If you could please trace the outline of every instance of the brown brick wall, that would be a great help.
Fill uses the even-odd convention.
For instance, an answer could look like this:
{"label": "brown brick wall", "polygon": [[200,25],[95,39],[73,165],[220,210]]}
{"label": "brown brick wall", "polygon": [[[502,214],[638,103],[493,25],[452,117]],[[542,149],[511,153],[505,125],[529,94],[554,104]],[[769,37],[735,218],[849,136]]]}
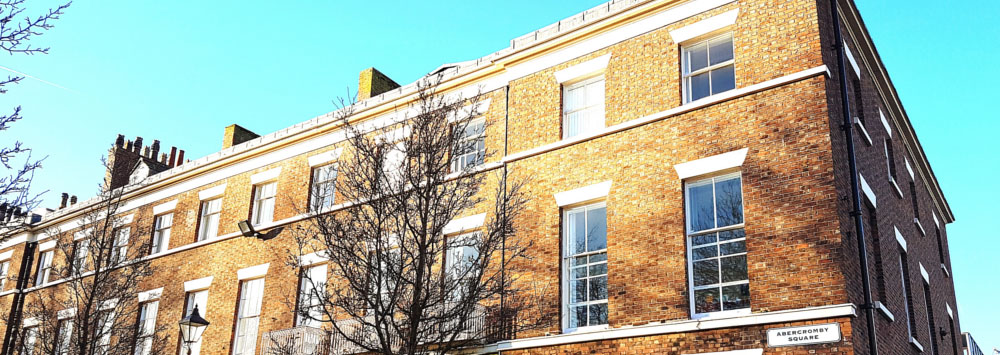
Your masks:
{"label": "brown brick wall", "polygon": [[[546,288],[551,312],[560,313],[561,213],[552,194],[612,179],[608,203],[609,324],[611,328],[690,319],[688,287],[683,184],[673,167],[677,164],[743,148],[750,149],[742,171],[752,312],[758,313],[860,301],[856,252],[851,221],[847,215],[849,191],[835,77],[820,76],[812,77],[510,163],[507,167],[513,176],[531,178],[527,191],[531,200],[519,225],[518,237],[535,242],[524,278]],[[681,106],[679,45],[672,41],[669,31],[739,7],[734,43],[737,87],[744,87],[826,64],[836,76],[835,62],[831,62],[828,11],[824,1],[747,0],[729,4],[510,82],[509,87],[484,94],[492,100],[488,112],[487,149],[496,152],[486,162],[499,162],[505,153],[521,152],[561,140],[561,90],[552,73],[607,53],[613,55],[606,72],[606,126],[613,125]],[[216,241],[153,260],[160,273],[144,282],[145,289],[163,288],[158,323],[170,326],[170,348],[178,341],[173,323],[180,319],[185,296],[182,282],[213,275],[205,317],[212,322],[204,337],[203,354],[227,353],[231,343],[239,290],[236,270],[269,262],[260,332],[290,328],[297,283],[293,269],[287,265],[287,250],[293,247],[290,224],[275,238],[267,241],[240,237]],[[863,174],[878,195],[878,242],[885,260],[886,303],[898,320],[879,324],[890,353],[907,353],[905,320],[898,292],[892,292],[899,283],[892,225],[897,225],[909,242],[914,305],[923,310],[922,282],[916,262],[921,262],[931,274],[933,293],[954,306],[952,284],[938,265],[930,195],[918,188],[922,222],[929,235],[921,238],[914,230],[908,193],[901,199],[889,190],[880,143],[870,147],[859,141],[858,155]],[[307,208],[310,171],[306,157],[338,147],[333,145],[148,204],[136,211],[136,221],[151,223],[151,206],[177,199],[169,248],[179,249],[196,241],[200,206],[198,191],[225,183],[219,236],[238,232],[237,222],[250,217],[252,174],[281,167],[274,221],[296,216]],[[596,342],[522,351],[533,353],[669,353],[719,351],[764,346],[765,328],[805,324],[789,323]],[[805,348],[767,348],[767,354],[865,354],[863,319],[841,318],[844,342]],[[877,143],[886,135],[878,118],[874,89],[866,83],[868,131]],[[902,157],[905,147],[896,141],[901,183],[909,183]],[[560,324],[518,335],[525,337],[561,332]],[[934,304],[937,325],[948,326],[944,305]],[[11,295],[0,297],[0,307],[7,309]],[[926,327],[917,327],[918,339],[927,339]],[[942,340],[939,349],[946,354],[951,342]],[[917,325],[926,324],[917,311]],[[345,149],[341,159],[353,154]],[[132,238],[151,238],[149,233]]]}

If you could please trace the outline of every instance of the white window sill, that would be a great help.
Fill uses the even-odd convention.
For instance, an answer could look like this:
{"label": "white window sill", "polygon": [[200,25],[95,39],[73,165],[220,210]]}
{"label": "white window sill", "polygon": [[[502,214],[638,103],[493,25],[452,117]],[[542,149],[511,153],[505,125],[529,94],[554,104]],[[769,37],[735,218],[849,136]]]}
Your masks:
{"label": "white window sill", "polygon": [[924,237],[926,236],[926,232],[924,228],[920,222],[919,219],[915,218],[914,219],[913,221],[919,231],[920,232],[922,237]]}
{"label": "white window sill", "polygon": [[895,320],[894,316],[882,302],[876,300],[875,304],[878,310],[891,322]]}
{"label": "white window sill", "polygon": [[901,190],[896,182],[894,178],[890,177],[889,180],[890,184],[894,189],[894,190],[899,198],[903,198],[903,194]]}
{"label": "white window sill", "polygon": [[950,277],[950,273],[946,265],[944,264],[940,264],[941,269],[943,270],[944,274],[946,277]]}
{"label": "white window sill", "polygon": [[599,325],[583,327],[566,329],[563,330],[562,334],[580,334],[584,333],[604,331],[609,329],[609,327],[606,323],[602,325]]}
{"label": "white window sill", "polygon": [[923,352],[923,347],[916,339],[911,336],[909,340],[910,345],[911,344],[921,352]]}
{"label": "white window sill", "polygon": [[854,122],[857,127],[862,134],[862,136],[870,147],[874,144],[869,134],[864,126],[858,117],[854,117]]}
{"label": "white window sill", "polygon": [[690,318],[693,320],[713,320],[720,319],[733,318],[745,316],[752,314],[751,308],[745,308],[743,309],[734,310],[728,311],[723,311],[708,313],[696,314]]}

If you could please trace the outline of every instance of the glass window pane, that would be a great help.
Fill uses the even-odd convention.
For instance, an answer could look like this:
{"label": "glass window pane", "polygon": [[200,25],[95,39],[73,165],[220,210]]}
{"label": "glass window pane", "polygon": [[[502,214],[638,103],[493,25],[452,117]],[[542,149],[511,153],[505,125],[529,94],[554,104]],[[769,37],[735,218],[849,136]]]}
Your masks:
{"label": "glass window pane", "polygon": [[587,85],[586,90],[586,105],[589,106],[598,105],[602,104],[605,100],[604,96],[605,94],[605,81],[602,79]]}
{"label": "glass window pane", "polygon": [[607,276],[602,276],[589,279],[589,301],[602,300],[607,299]]}
{"label": "glass window pane", "polygon": [[569,229],[571,254],[578,254],[586,251],[585,238],[586,221],[582,212],[576,212],[572,213],[569,213],[568,218],[569,219],[568,223]]}
{"label": "glass window pane", "polygon": [[583,107],[584,99],[585,95],[585,91],[583,87],[572,87],[565,90],[564,101],[564,111],[567,112],[576,110]]}
{"label": "glass window pane", "polygon": [[746,280],[748,279],[747,272],[746,255],[737,255],[739,256],[725,257],[721,259],[721,267],[722,281],[723,283]]}
{"label": "glass window pane", "polygon": [[711,246],[693,249],[692,254],[694,260],[699,260],[714,257],[718,255],[716,245]]}
{"label": "glass window pane", "polygon": [[741,179],[738,177],[726,180],[717,181],[716,186],[716,206],[718,217],[718,226],[721,227],[743,223],[743,210],[741,190]]}
{"label": "glass window pane", "polygon": [[719,291],[716,287],[712,289],[698,290],[694,291],[695,303],[695,313],[702,313],[713,312],[721,310],[719,298]]}
{"label": "glass window pane", "polygon": [[591,305],[590,308],[590,318],[589,325],[593,326],[598,325],[607,324],[607,315],[608,311],[606,302],[601,304]]}
{"label": "glass window pane", "polygon": [[692,245],[696,246],[711,243],[716,243],[716,233],[710,233],[708,234],[700,235],[692,237]]}
{"label": "glass window pane", "polygon": [[713,187],[710,182],[712,180],[708,180],[709,183],[696,183],[689,187],[688,192],[688,196],[689,216],[688,216],[690,232],[695,232],[710,229],[715,227],[713,207]]}
{"label": "glass window pane", "polygon": [[697,286],[709,285],[718,283],[719,279],[718,268],[719,266],[718,259],[714,259],[710,260],[706,260],[694,262],[693,265],[694,285]]}
{"label": "glass window pane", "polygon": [[587,325],[587,315],[588,311],[586,305],[580,306],[571,307],[570,315],[569,328],[575,328]]}
{"label": "glass window pane", "polygon": [[578,268],[573,268],[571,271],[571,276],[573,280],[585,278],[588,276],[587,271],[588,271],[587,267],[576,267]]}
{"label": "glass window pane", "polygon": [[716,94],[730,90],[735,89],[735,81],[734,66],[728,66],[717,69],[711,71],[711,88],[712,94]]}
{"label": "glass window pane", "polygon": [[703,43],[698,45],[687,48],[688,69],[687,73],[693,72],[708,66],[708,55],[707,44]]}
{"label": "glass window pane", "polygon": [[742,253],[746,252],[745,241],[737,241],[739,242],[726,243],[720,245],[720,255],[726,255]]}
{"label": "glass window pane", "polygon": [[575,266],[587,264],[587,257],[585,256],[579,256],[581,257],[576,257],[572,259],[571,260],[571,266]]}
{"label": "glass window pane", "polygon": [[585,302],[587,295],[587,280],[577,280],[571,281],[571,291],[570,302],[576,303],[577,302]]}
{"label": "glass window pane", "polygon": [[713,40],[710,44],[709,53],[710,61],[710,65],[714,65],[733,59],[733,39],[731,35],[726,37]]}
{"label": "glass window pane", "polygon": [[688,90],[688,101],[694,101],[709,96],[711,92],[709,84],[709,73],[706,72],[689,78],[687,92]]}
{"label": "glass window pane", "polygon": [[587,212],[587,251],[594,251],[604,249],[607,247],[606,238],[606,208],[602,207],[600,208],[592,209]]}
{"label": "glass window pane", "polygon": [[595,254],[590,256],[589,258],[589,262],[592,263],[603,261],[607,260],[607,254],[605,253],[601,253],[599,254]]}
{"label": "glass window pane", "polygon": [[719,233],[719,240],[720,242],[729,240],[745,238],[745,233],[743,229],[737,229],[733,230],[724,231]]}
{"label": "glass window pane", "polygon": [[748,308],[750,304],[749,284],[739,285],[727,286],[722,288],[723,306],[725,310]]}
{"label": "glass window pane", "polygon": [[591,265],[589,268],[589,276],[606,275],[607,273],[607,264],[605,263],[600,263],[602,264],[595,265]]}

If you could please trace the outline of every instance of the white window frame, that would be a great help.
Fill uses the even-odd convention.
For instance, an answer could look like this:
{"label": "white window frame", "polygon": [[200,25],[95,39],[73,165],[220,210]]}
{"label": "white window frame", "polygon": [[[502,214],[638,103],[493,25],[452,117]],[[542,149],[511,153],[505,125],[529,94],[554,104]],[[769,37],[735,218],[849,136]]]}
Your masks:
{"label": "white window frame", "polygon": [[[277,181],[273,180],[260,183],[253,186],[253,201],[251,215],[251,221],[254,226],[264,225],[273,222],[274,214],[276,206],[277,186]],[[269,194],[265,194],[266,190],[271,190]]]}
{"label": "white window frame", "polygon": [[152,354],[152,349],[156,328],[156,322],[158,314],[159,299],[155,299],[140,303],[140,314],[136,338],[136,342],[135,355],[147,355]]}
{"label": "white window frame", "polygon": [[56,353],[62,355],[69,354],[72,338],[72,334],[74,326],[74,318],[60,318],[57,321],[56,337],[57,335],[56,348]]}
{"label": "white window frame", "polygon": [[[185,308],[183,316],[186,317],[192,312],[195,304],[199,305],[199,313],[203,318],[207,318],[208,289],[188,290],[185,295]],[[202,338],[199,338],[197,342],[191,343],[191,355],[199,355],[202,343]],[[187,355],[188,343],[182,342],[178,353],[180,355]]]}
{"label": "white window frame", "polygon": [[[339,172],[339,167],[337,163],[333,163],[312,167],[311,172],[311,179],[309,197],[310,211],[317,212],[325,210],[330,208],[336,204],[336,183]],[[319,173],[324,170],[333,170],[328,175],[327,180],[318,181]]]}
{"label": "white window frame", "polygon": [[904,265],[904,263],[908,263],[908,259],[905,248],[901,248],[898,259],[899,270],[901,277],[901,283],[904,305],[904,315],[906,319],[907,334],[911,342],[915,342],[914,331],[913,326],[914,322],[911,318],[911,309],[912,297],[911,293],[912,289],[909,277],[911,276],[908,273],[909,265]]}
{"label": "white window frame", "polygon": [[[606,81],[603,73],[598,75],[590,77],[577,81],[565,83],[562,86],[562,135],[563,140],[579,136],[585,136],[588,134],[599,131],[607,126],[606,117]],[[571,108],[567,105],[567,98],[570,91],[577,89],[582,89],[586,91],[590,85],[595,85],[600,82],[603,88],[599,102],[590,102],[586,100],[586,92],[583,96],[584,100],[583,106]],[[599,117],[590,117],[596,122],[590,122],[591,126],[581,128],[575,135],[570,135],[569,128],[569,120],[571,114],[592,110],[599,113]]]}
{"label": "white window frame", "polygon": [[[711,73],[709,76],[709,95],[699,99],[703,99],[725,92],[737,89],[735,69],[735,33],[730,31],[700,40],[696,42],[686,43],[681,46],[681,75],[683,99],[684,104],[696,101],[691,99],[690,91],[691,89],[690,79],[695,76],[729,66],[734,66],[734,87],[730,90],[718,92],[713,92],[711,88]],[[689,48],[701,45],[725,37],[730,37],[733,48],[733,58],[724,62],[719,63],[712,65],[710,64],[704,68],[689,72],[688,70],[689,64]]]}
{"label": "white window frame", "polygon": [[112,263],[116,265],[125,262],[128,257],[128,247],[130,235],[130,227],[122,227],[114,231],[116,232],[112,252]]}
{"label": "white window frame", "polygon": [[38,268],[36,274],[35,286],[41,286],[49,283],[51,274],[52,266],[52,261],[54,254],[54,250],[47,250],[41,252],[39,259]]}
{"label": "white window frame", "polygon": [[169,248],[169,243],[172,227],[173,213],[163,213],[165,214],[158,215],[154,217],[154,229],[151,250],[151,254],[158,254],[167,251]]}
{"label": "white window frame", "polygon": [[[202,200],[199,212],[198,241],[202,241],[216,238],[218,235],[218,231],[221,218],[222,202],[222,197],[217,198]],[[214,218],[214,228],[210,228],[211,222]],[[214,210],[212,209],[213,205],[217,206]]]}
{"label": "white window frame", "polygon": [[[746,244],[745,225],[745,214],[744,181],[741,170],[735,171],[721,171],[711,175],[704,175],[684,181],[685,235],[685,242],[687,259],[688,293],[689,309],[692,319],[718,318],[751,314],[753,305],[746,308],[731,310],[725,310],[703,313],[697,313],[696,304],[694,278],[694,261],[692,239],[696,236],[733,230],[744,229],[744,235],[742,239]],[[741,206],[743,213],[743,222],[737,224],[691,232],[690,185],[710,179],[713,187],[713,207],[716,203],[715,185],[717,180],[731,178],[738,177],[740,182]],[[722,306],[722,287],[749,284],[749,260],[747,260],[748,273],[746,281],[722,282],[721,272],[722,268],[720,261],[719,270],[720,274],[719,282],[711,285],[697,286],[697,290],[704,289],[717,288],[720,292],[719,296],[720,310]],[[728,254],[728,256],[748,255],[748,249],[741,253]],[[717,242],[698,247],[723,244],[716,240]],[[725,241],[728,243],[741,240],[739,238]],[[715,259],[721,260],[721,256],[717,255]]]}
{"label": "white window frame", "polygon": [[[264,282],[264,278],[256,278],[241,280],[237,312],[236,325],[234,331],[232,349],[231,355],[255,355],[257,342],[260,331],[259,327],[262,310],[262,305]],[[248,306],[251,313],[246,313]],[[256,304],[244,304],[247,302],[252,302]],[[244,328],[252,325],[252,328]]]}
{"label": "white window frame", "polygon": [[5,260],[0,263],[0,291],[3,291],[5,288],[7,280],[9,276],[11,261],[9,260]]}
{"label": "white window frame", "polygon": [[[607,201],[600,201],[564,208],[562,212],[563,222],[562,230],[563,238],[562,272],[562,314],[562,325],[563,333],[608,329],[610,321],[610,309],[608,316],[608,323],[596,325],[571,328],[569,323],[573,306],[603,304],[610,306],[610,291],[608,291],[605,300],[589,301],[571,303],[570,297],[572,276],[571,271],[571,260],[576,257],[605,254],[604,264],[608,265],[607,233],[609,228],[605,228],[605,248],[571,255],[571,236],[569,232],[568,224],[570,214],[582,211],[585,217],[589,210],[603,208],[605,209],[605,220],[607,224]],[[606,270],[604,277],[609,279],[610,270]],[[601,264],[601,262],[597,262],[592,265]],[[588,269],[591,265],[588,260]]]}
{"label": "white window frame", "polygon": [[74,242],[73,251],[73,258],[71,266],[73,275],[81,275],[88,267],[88,261],[90,240],[86,239],[82,239]]}
{"label": "white window frame", "polygon": [[25,327],[23,330],[24,334],[24,340],[21,345],[22,353],[24,355],[34,355],[36,350],[39,330],[39,325],[32,325],[34,326]]}
{"label": "white window frame", "polygon": [[[482,131],[474,135],[466,135],[467,130],[463,129],[457,143],[459,148],[465,147],[468,144],[475,144],[479,141],[483,141],[483,148],[479,150],[478,143],[476,149],[458,151],[454,152],[451,162],[451,172],[460,172],[477,167],[485,163],[485,136],[486,138],[485,130],[486,126],[485,119],[481,117],[467,121],[462,128],[466,128],[482,124]],[[467,164],[471,159],[475,163],[472,165]],[[461,124],[453,126],[453,129],[464,125]],[[474,143],[469,143],[471,141]]]}
{"label": "white window frame", "polygon": [[[303,266],[299,281],[298,312],[296,312],[295,325],[318,328],[322,325],[323,311],[322,299],[326,294],[326,289],[328,273],[328,265],[324,263]],[[309,317],[302,316],[300,312],[308,309]]]}
{"label": "white window frame", "polygon": [[[450,244],[445,255],[445,273],[455,280],[457,287],[452,290],[453,293],[449,296],[456,300],[460,300],[462,295],[462,286],[469,280],[456,281],[460,279],[469,279],[476,275],[471,273],[475,272],[473,263],[479,258],[479,251],[475,248],[476,243],[470,243],[462,241],[467,239],[478,240],[482,238],[482,231],[465,231],[465,232],[453,234],[446,237],[446,242]],[[469,256],[475,254],[470,260]],[[471,246],[463,244],[472,244]]]}

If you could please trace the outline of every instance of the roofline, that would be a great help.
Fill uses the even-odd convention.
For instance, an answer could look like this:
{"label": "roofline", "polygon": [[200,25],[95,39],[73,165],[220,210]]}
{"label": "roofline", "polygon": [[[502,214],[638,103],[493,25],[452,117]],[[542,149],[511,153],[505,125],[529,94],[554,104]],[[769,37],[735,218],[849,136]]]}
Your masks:
{"label": "roofline", "polygon": [[918,139],[910,120],[877,50],[858,10],[855,6],[853,1],[845,0],[838,0],[841,17],[847,30],[847,34],[859,49],[861,60],[865,62],[865,67],[872,79],[888,111],[888,115],[900,133],[907,151],[912,158],[923,183],[931,195],[939,214],[945,219],[945,223],[951,223],[955,221],[955,217],[948,203]]}
{"label": "roofline", "polygon": [[[474,83],[503,75],[507,67],[573,44],[627,22],[646,17],[667,8],[690,2],[692,0],[612,0],[510,41],[510,46],[477,59],[438,66],[441,75],[438,92],[453,91]],[[391,113],[417,100],[418,83],[427,79],[423,77],[409,84],[355,103],[351,105],[208,155],[150,176],[146,182],[123,193],[122,200],[138,198],[164,187],[230,164],[234,164],[341,128],[338,118],[340,114],[353,111],[351,121],[362,121]],[[73,219],[89,206],[97,201],[95,197],[69,207],[49,213],[40,221],[31,227],[32,230],[59,224]],[[713,0],[721,5],[730,3],[736,0]],[[457,65],[452,68],[440,70],[450,65]]]}

